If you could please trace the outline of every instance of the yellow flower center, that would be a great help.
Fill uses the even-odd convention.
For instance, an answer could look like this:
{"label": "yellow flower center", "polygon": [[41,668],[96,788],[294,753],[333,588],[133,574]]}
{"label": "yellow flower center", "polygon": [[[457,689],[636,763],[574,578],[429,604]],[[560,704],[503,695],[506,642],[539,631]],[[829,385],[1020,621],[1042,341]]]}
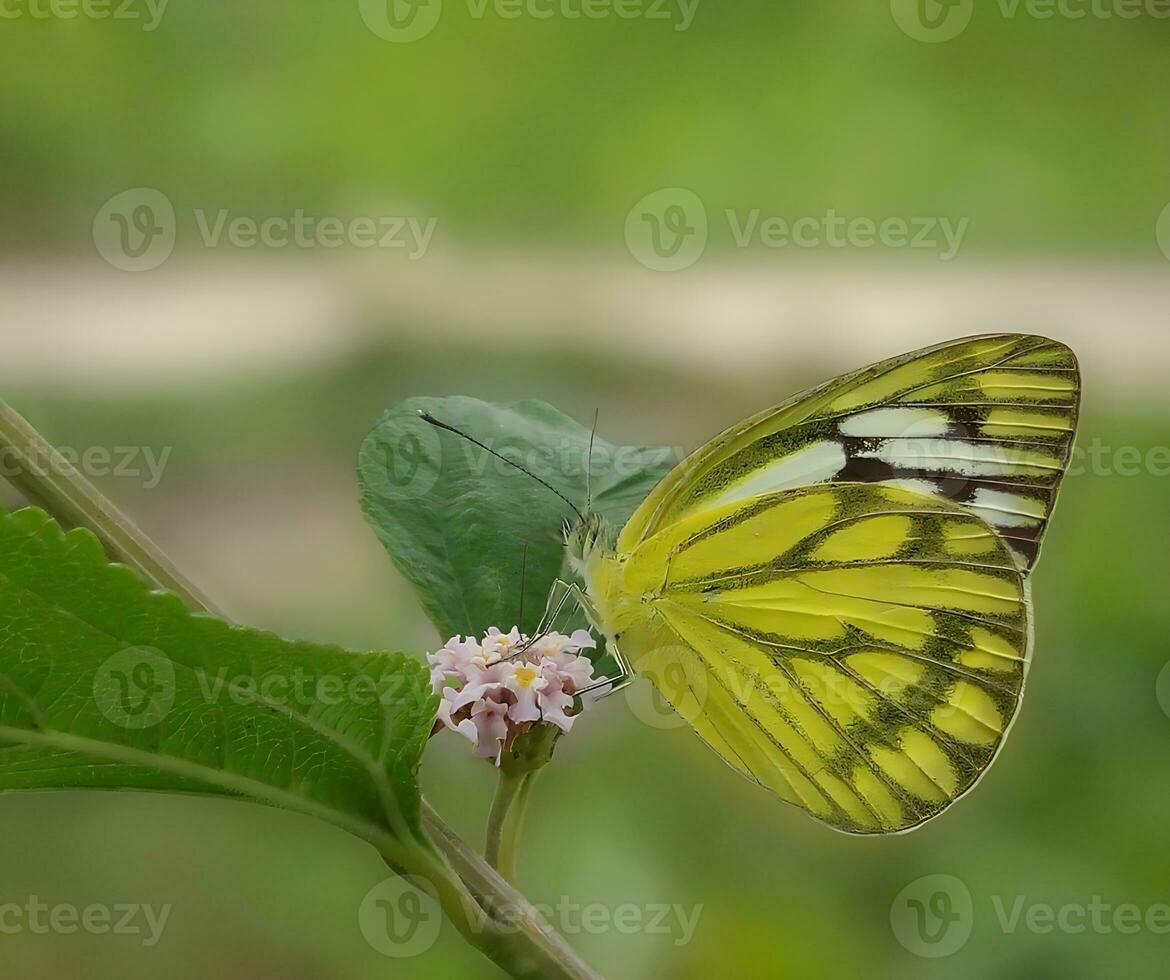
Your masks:
{"label": "yellow flower center", "polygon": [[537,672],[533,667],[525,666],[515,668],[514,676],[518,684],[522,687],[527,688],[537,679]]}

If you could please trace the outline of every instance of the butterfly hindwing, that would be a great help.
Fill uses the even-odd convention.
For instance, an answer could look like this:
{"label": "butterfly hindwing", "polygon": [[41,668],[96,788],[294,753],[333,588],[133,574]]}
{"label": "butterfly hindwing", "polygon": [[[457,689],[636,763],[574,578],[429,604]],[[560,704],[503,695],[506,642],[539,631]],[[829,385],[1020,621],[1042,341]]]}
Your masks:
{"label": "butterfly hindwing", "polygon": [[1065,345],[1038,336],[1007,334],[969,338],[896,357],[834,380],[729,429],[688,458],[661,482],[625,526],[620,544],[625,549],[695,512],[774,490],[836,482],[888,483],[952,500],[975,511],[1006,539],[1017,560],[1026,571],[1034,564],[1071,451],[1077,419],[1080,385],[1076,358]]}
{"label": "butterfly hindwing", "polygon": [[731,766],[839,830],[878,834],[913,827],[942,811],[975,783],[997,752],[1019,704],[1028,659],[1029,629],[1025,576],[999,536],[979,517],[944,499],[894,487],[846,483],[766,494],[691,513],[623,555],[623,593],[643,596],[638,614],[625,624],[621,648]]}

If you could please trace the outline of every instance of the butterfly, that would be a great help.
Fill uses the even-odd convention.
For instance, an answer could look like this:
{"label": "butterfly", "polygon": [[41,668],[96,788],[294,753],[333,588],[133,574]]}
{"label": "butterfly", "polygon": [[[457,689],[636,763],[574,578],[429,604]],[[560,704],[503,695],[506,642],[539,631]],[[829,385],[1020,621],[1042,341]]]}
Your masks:
{"label": "butterfly", "polygon": [[737,771],[835,829],[856,834],[891,833],[918,827],[972,789],[995,758],[1019,709],[1031,652],[1033,628],[1029,581],[1072,449],[1079,407],[1079,368],[1070,348],[1040,336],[1000,334],[961,339],[880,362],[823,384],[726,429],[671,470],[618,531],[594,513],[585,513],[565,531],[568,561],[585,585],[579,601],[622,662],[648,679],[711,747]]}

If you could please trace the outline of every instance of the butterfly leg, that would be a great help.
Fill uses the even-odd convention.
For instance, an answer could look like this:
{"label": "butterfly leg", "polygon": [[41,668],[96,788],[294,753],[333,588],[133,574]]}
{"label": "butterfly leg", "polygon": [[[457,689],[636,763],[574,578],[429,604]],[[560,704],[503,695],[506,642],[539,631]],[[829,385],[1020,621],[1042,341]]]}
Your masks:
{"label": "butterfly leg", "polygon": [[[588,596],[578,584],[556,579],[551,586],[545,610],[531,640],[515,652],[512,657],[521,656],[524,651],[548,632],[560,617],[566,603],[571,597],[593,623],[597,621],[596,610]],[[607,641],[607,652],[611,653],[618,665],[619,671],[617,677],[600,679],[575,694],[579,695],[607,689],[596,696],[598,700],[623,688],[633,680],[633,670],[615,642]]]}
{"label": "butterfly leg", "polygon": [[559,617],[574,587],[557,578],[550,588],[544,611],[532,636],[516,648],[514,652],[504,659],[511,660],[522,656],[532,646],[549,632]]}
{"label": "butterfly leg", "polygon": [[[614,640],[607,639],[606,649],[613,657],[620,671],[616,677],[599,680],[576,693],[580,695],[606,689],[596,696],[596,700],[617,692],[634,680],[634,671]],[[556,615],[559,615],[561,605],[571,596],[592,623],[596,624],[598,618],[595,607],[586,592],[577,583],[566,583],[558,579],[554,585],[554,589],[558,586],[563,587],[564,593]]]}
{"label": "butterfly leg", "polygon": [[615,642],[607,641],[606,649],[614,658],[618,665],[619,673],[615,678],[603,678],[574,693],[582,695],[596,691],[602,691],[595,695],[595,700],[599,700],[616,692],[626,687],[635,679],[633,670]]}
{"label": "butterfly leg", "polygon": [[545,609],[530,641],[523,646],[521,652],[548,632],[559,617],[564,606],[568,599],[572,589],[577,588],[557,578],[551,586],[546,603]]}

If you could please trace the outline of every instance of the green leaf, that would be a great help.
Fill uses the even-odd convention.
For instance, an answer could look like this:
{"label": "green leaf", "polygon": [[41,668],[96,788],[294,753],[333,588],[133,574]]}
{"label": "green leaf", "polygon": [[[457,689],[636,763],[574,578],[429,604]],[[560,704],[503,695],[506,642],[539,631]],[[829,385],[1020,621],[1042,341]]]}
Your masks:
{"label": "green leaf", "polygon": [[[466,397],[420,398],[402,402],[386,413],[363,442],[358,464],[363,510],[399,570],[411,582],[442,637],[480,632],[492,625],[507,629],[516,623],[529,632],[536,626],[554,578],[565,577],[560,526],[574,512],[547,488],[473,444],[419,419],[422,409],[533,471],[584,510],[590,430],[545,403],[532,400],[502,406]],[[597,436],[592,451],[591,507],[619,527],[676,461],[671,448],[618,447]]]}
{"label": "green leaf", "polygon": [[152,591],[127,567],[108,563],[95,536],[82,528],[65,533],[41,510],[30,508],[0,515],[0,790],[59,788],[149,789],[238,796],[319,816],[373,842],[392,863],[430,848],[420,824],[420,796],[415,776],[437,706],[423,667],[399,654],[355,654],[333,647],[284,640],[270,633],[236,627],[208,615],[190,613],[175,595]]}

